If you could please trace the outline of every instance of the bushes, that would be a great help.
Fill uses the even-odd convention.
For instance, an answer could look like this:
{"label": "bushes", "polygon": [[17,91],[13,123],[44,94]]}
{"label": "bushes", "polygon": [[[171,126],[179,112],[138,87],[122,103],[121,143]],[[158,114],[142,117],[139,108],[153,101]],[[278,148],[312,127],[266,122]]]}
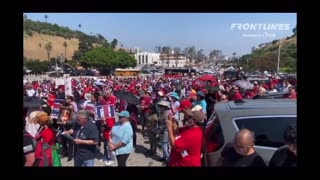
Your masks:
{"label": "bushes", "polygon": [[29,28],[27,31],[26,29],[26,34],[31,37],[32,37],[33,34],[31,30]]}

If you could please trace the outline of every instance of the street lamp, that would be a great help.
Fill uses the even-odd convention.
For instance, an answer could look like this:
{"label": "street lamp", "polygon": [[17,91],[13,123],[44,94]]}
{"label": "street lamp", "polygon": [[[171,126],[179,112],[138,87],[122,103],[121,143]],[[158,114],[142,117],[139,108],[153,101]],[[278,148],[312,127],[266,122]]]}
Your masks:
{"label": "street lamp", "polygon": [[277,69],[277,73],[279,73],[280,59],[280,49],[281,39],[279,39],[279,43],[278,52],[278,58]]}

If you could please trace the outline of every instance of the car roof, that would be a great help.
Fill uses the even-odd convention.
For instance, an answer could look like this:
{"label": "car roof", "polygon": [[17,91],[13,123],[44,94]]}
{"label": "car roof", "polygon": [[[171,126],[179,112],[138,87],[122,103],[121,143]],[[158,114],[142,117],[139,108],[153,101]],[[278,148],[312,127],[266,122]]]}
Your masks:
{"label": "car roof", "polygon": [[229,101],[225,103],[217,103],[215,109],[223,110],[223,108],[227,111],[241,109],[278,109],[280,108],[285,109],[292,108],[296,108],[297,102],[295,99],[249,99],[241,102],[233,101]]}
{"label": "car roof", "polygon": [[241,103],[242,102],[238,103],[233,101],[226,102],[224,103],[222,102],[216,103],[214,108],[216,112],[221,119],[227,119],[227,121],[237,117],[260,116],[267,116],[290,115],[296,115],[297,113],[297,106],[296,99],[248,99]]}

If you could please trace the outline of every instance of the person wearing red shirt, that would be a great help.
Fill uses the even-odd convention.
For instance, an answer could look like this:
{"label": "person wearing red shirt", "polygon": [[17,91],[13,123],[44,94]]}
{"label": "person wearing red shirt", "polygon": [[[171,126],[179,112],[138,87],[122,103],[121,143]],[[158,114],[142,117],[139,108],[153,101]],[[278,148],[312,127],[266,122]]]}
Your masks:
{"label": "person wearing red shirt", "polygon": [[[50,124],[50,119],[47,113],[43,112],[41,112],[37,114],[37,119],[40,126],[39,130],[38,131],[38,135],[34,138],[38,140],[37,141],[35,152],[36,162],[36,166],[52,166],[54,165],[52,157],[53,150],[56,155],[58,154],[57,149],[58,148],[54,148],[53,149],[55,136],[53,130],[50,129],[48,125]],[[43,147],[47,147],[46,149]]]}
{"label": "person wearing red shirt", "polygon": [[106,100],[104,97],[103,93],[98,93],[100,94],[98,100],[98,102],[102,105],[107,105],[107,101]]}
{"label": "person wearing red shirt", "polygon": [[106,118],[104,121],[103,128],[104,146],[104,155],[103,160],[105,164],[106,165],[108,166],[114,163],[115,161],[115,157],[109,149],[108,146],[109,141],[110,143],[110,138],[111,130],[115,123],[115,119],[113,118]]}
{"label": "person wearing red shirt", "polygon": [[239,88],[237,87],[234,88],[234,93],[231,99],[232,100],[242,100],[243,99],[241,93],[240,95]]}
{"label": "person wearing red shirt", "polygon": [[245,98],[252,99],[255,94],[254,93],[252,89],[247,89],[245,93]]}
{"label": "person wearing red shirt", "polygon": [[152,103],[151,100],[150,94],[148,92],[143,96],[141,98],[141,109],[143,118],[142,119],[142,131],[143,131],[145,126],[148,114],[149,106]]}
{"label": "person wearing red shirt", "polygon": [[111,104],[115,106],[116,104],[116,99],[117,99],[111,92],[107,92],[106,95],[106,100],[107,104]]}
{"label": "person wearing red shirt", "polygon": [[82,94],[90,93],[90,86],[89,88],[86,84],[83,90],[83,93]]}
{"label": "person wearing red shirt", "polygon": [[259,88],[258,82],[256,81],[253,82],[254,85],[253,92],[255,96],[258,92]]}
{"label": "person wearing red shirt", "polygon": [[176,131],[173,118],[171,117],[166,121],[168,130],[170,144],[171,146],[171,151],[168,166],[175,167],[190,166],[197,167],[201,167],[201,157],[202,135],[202,130],[200,126],[203,122],[205,118],[203,114],[199,111],[184,110],[184,120],[186,125],[183,127],[178,129],[179,134],[176,138],[173,133]]}
{"label": "person wearing red shirt", "polygon": [[[112,153],[113,152],[110,152],[107,145],[108,145],[110,138],[110,136],[111,130],[115,122],[115,119],[113,118],[106,118],[104,121],[103,128],[104,146],[104,155],[103,160],[106,166],[110,165],[114,163],[115,158]],[[105,103],[108,105],[114,105],[115,108],[116,102],[116,98],[109,90],[106,94],[106,98]]]}
{"label": "person wearing red shirt", "polygon": [[47,102],[48,106],[51,106],[49,107],[53,108],[54,102],[56,98],[55,92],[50,92],[48,96]]}
{"label": "person wearing red shirt", "polygon": [[266,81],[262,81],[262,82],[261,86],[266,89],[269,89],[268,85],[264,82]]}
{"label": "person wearing red shirt", "polygon": [[291,85],[288,98],[291,99],[297,99],[297,94],[295,88],[292,86]]}

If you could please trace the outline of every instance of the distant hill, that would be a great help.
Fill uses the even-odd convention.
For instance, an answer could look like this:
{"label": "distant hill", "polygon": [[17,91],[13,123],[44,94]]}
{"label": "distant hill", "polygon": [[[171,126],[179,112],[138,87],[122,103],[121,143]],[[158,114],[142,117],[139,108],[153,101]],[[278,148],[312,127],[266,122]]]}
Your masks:
{"label": "distant hill", "polygon": [[280,47],[280,70],[287,72],[296,72],[297,60],[297,40],[296,33],[290,37],[284,38],[280,40],[275,40],[271,42],[261,44],[258,46],[252,48],[252,53],[242,56],[242,66],[246,68],[248,62],[249,69],[254,70],[262,70],[260,71],[269,70],[276,71],[278,60],[279,42],[281,42]]}
{"label": "distant hill", "polygon": [[79,44],[81,40],[85,41],[85,42],[94,46],[100,45],[108,42],[103,36],[99,34],[95,35],[88,35],[80,31],[76,30],[72,30],[67,27],[63,27],[56,24],[47,23],[45,22],[33,21],[29,19],[24,19],[24,56],[29,59],[32,58],[32,59],[47,60],[47,53],[45,47],[50,41],[52,44],[52,49],[50,55],[51,58],[55,57],[64,56],[65,54],[65,50],[64,43],[67,42],[66,52],[66,56],[69,61],[75,52],[79,49]]}
{"label": "distant hill", "polygon": [[53,47],[50,54],[50,57],[58,57],[62,55],[65,56],[65,51],[64,42],[67,42],[68,46],[66,48],[66,56],[68,60],[72,59],[72,57],[75,51],[78,50],[79,46],[79,39],[77,38],[66,39],[62,37],[43,34],[39,34],[35,32],[34,31],[32,36],[24,35],[23,48],[24,52],[24,56],[28,58],[28,59],[32,59],[47,60],[47,52],[45,48],[45,45],[50,42],[52,43],[52,47]]}

